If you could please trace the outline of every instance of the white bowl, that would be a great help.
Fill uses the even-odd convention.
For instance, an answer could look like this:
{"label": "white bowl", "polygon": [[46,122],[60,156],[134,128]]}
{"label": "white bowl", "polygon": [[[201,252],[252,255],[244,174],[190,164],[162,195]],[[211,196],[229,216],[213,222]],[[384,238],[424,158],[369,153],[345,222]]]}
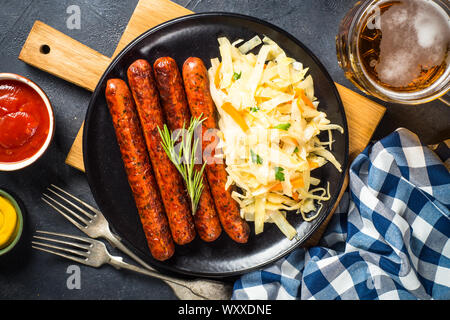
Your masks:
{"label": "white bowl", "polygon": [[16,74],[8,73],[0,73],[0,80],[15,80],[24,83],[34,90],[41,98],[44,102],[48,112],[49,116],[49,127],[48,134],[44,143],[38,151],[32,156],[26,159],[20,161],[14,162],[0,162],[0,171],[12,171],[21,169],[27,167],[33,163],[43,155],[48,148],[52,140],[54,134],[55,128],[55,122],[53,110],[49,99],[43,90],[36,84],[32,81],[22,76]]}

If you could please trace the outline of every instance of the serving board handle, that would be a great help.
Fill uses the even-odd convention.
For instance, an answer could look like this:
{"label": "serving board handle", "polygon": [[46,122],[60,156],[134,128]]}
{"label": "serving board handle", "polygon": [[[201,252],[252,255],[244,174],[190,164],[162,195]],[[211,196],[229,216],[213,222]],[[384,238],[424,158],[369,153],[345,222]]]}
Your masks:
{"label": "serving board handle", "polygon": [[33,66],[88,90],[92,92],[95,88],[104,71],[111,62],[111,58],[107,57],[51,27],[40,21],[36,21],[19,55],[19,59]]}
{"label": "serving board handle", "polygon": [[19,55],[19,59],[33,66],[90,91],[94,91],[96,86],[104,72],[113,59],[124,47],[141,34],[155,26],[172,19],[194,13],[179,5],[168,0],[142,0],[139,1],[119,42],[112,57],[107,57],[40,21],[36,21]]}

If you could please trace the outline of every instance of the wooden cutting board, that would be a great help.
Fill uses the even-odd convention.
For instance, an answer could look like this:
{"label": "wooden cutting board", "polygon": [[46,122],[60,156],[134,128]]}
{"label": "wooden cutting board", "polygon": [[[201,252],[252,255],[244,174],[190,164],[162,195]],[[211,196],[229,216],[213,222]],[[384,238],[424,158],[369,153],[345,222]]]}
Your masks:
{"label": "wooden cutting board", "polygon": [[[193,13],[193,12],[168,0],[140,0],[124,32],[112,57],[107,57],[71,38],[40,21],[36,21],[19,55],[19,59],[31,65],[86,89],[92,92],[106,69],[112,60],[124,47],[141,34],[153,27],[168,20]],[[385,111],[384,107],[336,83],[337,88],[341,97],[347,117],[349,136],[349,146],[350,160],[354,159],[368,144]],[[79,131],[77,136],[66,159],[66,163],[84,172],[82,141],[83,125]],[[309,243],[313,244],[318,241],[326,225],[326,222],[321,229],[313,235]],[[347,187],[348,181],[348,176],[342,190],[341,195]],[[334,208],[327,220],[331,218]]]}

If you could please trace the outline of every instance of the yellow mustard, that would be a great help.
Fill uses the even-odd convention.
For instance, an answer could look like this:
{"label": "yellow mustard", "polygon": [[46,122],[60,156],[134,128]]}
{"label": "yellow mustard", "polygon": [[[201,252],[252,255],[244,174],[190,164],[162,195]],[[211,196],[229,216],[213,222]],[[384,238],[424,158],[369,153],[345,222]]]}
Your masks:
{"label": "yellow mustard", "polygon": [[17,213],[14,207],[11,202],[4,197],[0,196],[0,249],[7,247],[14,239],[18,231],[18,218]]}

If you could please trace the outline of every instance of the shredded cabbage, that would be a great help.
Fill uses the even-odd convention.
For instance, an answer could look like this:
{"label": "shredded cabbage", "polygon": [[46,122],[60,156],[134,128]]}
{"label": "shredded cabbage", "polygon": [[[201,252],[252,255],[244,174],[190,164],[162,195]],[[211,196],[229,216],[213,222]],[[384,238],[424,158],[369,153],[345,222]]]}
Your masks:
{"label": "shredded cabbage", "polygon": [[[337,130],[343,134],[343,127],[330,123],[325,113],[318,110],[319,101],[314,95],[314,85],[312,76],[307,74],[309,68],[304,68],[303,64],[290,57],[271,39],[256,36],[245,43],[241,38],[233,42],[224,37],[218,38],[220,58],[211,59],[211,67],[208,71],[211,94],[219,114],[220,144],[224,153],[228,177],[226,188],[232,190],[232,197],[239,204],[242,218],[254,222],[256,235],[264,231],[264,223],[275,223],[288,239],[294,239],[297,235],[296,229],[286,220],[286,212],[295,211],[301,215],[304,221],[311,221],[318,216],[323,205],[322,202],[330,199],[329,189],[317,187],[321,180],[311,176],[313,171],[329,162],[341,171],[341,166],[330,151],[333,143],[331,130]],[[318,135],[323,131],[328,132],[328,141],[320,141]]]}

